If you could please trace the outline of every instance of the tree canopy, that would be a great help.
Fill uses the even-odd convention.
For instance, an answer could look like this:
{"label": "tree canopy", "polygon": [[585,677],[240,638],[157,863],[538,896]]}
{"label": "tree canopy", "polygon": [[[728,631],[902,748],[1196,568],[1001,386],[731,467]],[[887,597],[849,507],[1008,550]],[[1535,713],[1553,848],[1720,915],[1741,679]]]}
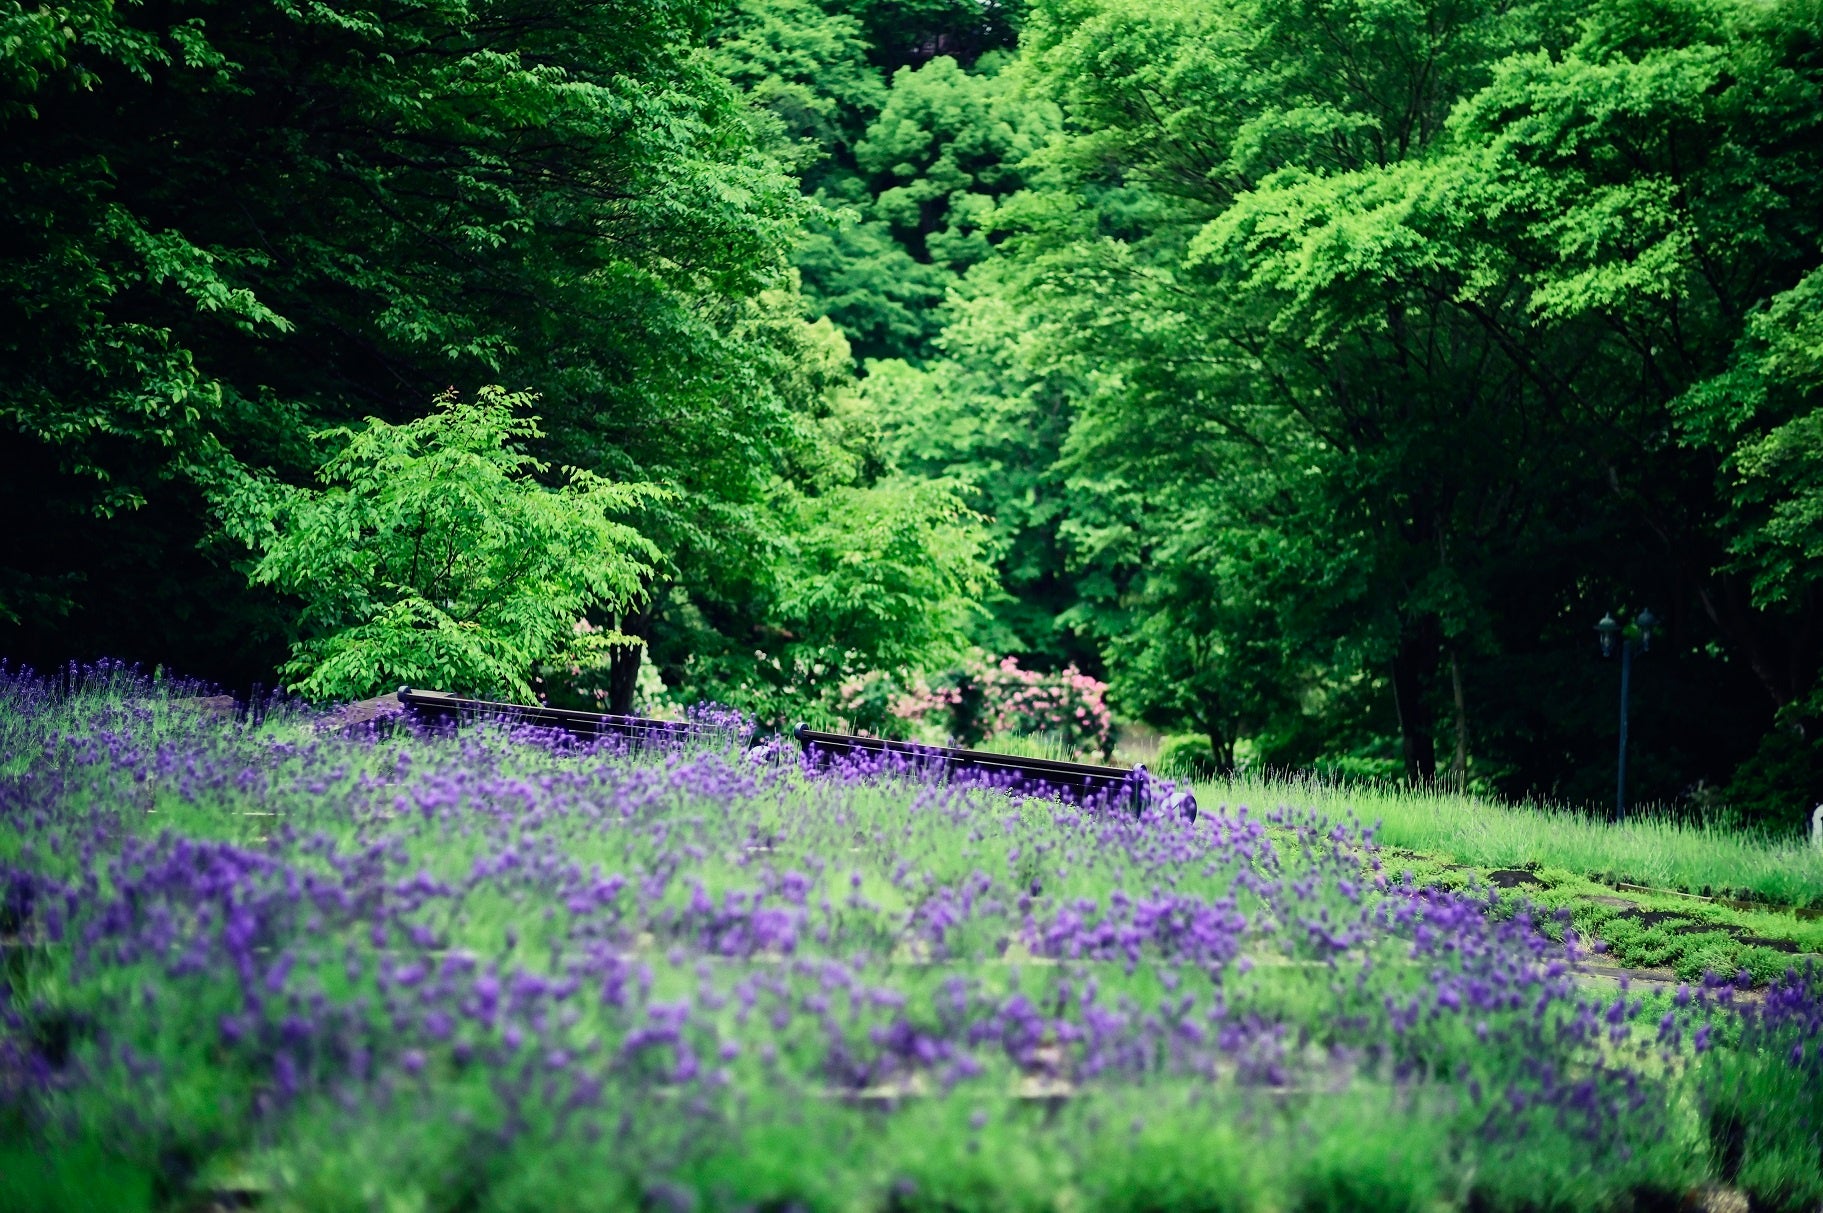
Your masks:
{"label": "tree canopy", "polygon": [[[1616,685],[1595,657],[1594,621],[1651,607],[1667,630],[1634,675],[1638,794],[1783,823],[1823,796],[1823,211],[1823,6],[1816,0],[1014,0],[747,0],[656,5],[440,0],[426,7],[189,0],[158,6],[73,3],[0,9],[1,421],[20,455],[4,504],[39,521],[0,540],[0,647],[37,662],[110,653],[245,682],[328,636],[306,569],[369,554],[251,546],[247,501],[330,501],[309,483],[448,415],[429,402],[499,383],[543,420],[494,443],[496,504],[570,500],[558,468],[578,468],[626,529],[585,596],[552,588],[552,614],[591,615],[605,698],[625,708],[640,684],[784,714],[838,710],[842,686],[879,675],[896,687],[1012,657],[1030,671],[1104,677],[1124,718],[1202,740],[1211,766],[1308,767],[1596,803],[1611,785]],[[484,678],[517,688],[561,638],[549,629]]]}
{"label": "tree canopy", "polygon": [[579,641],[577,625],[592,609],[623,613],[642,594],[660,550],[617,517],[664,494],[650,485],[615,484],[573,467],[560,489],[543,488],[533,477],[547,468],[524,453],[524,445],[543,436],[527,396],[489,388],[470,403],[448,393],[428,416],[397,426],[375,420],[356,433],[342,428],[319,436],[340,445],[318,474],[325,487],[314,490],[245,482],[225,494],[238,534],[261,554],[250,578],[301,598],[300,638],[281,673],[301,692],[314,698],[360,698],[412,682],[474,696],[505,690],[521,699],[535,695],[530,676],[539,663],[569,660],[581,647],[605,648],[622,637],[593,628]]}
{"label": "tree canopy", "polygon": [[209,549],[208,488],[241,466],[301,479],[316,465],[306,437],[317,428],[370,414],[393,422],[416,415],[445,387],[500,382],[540,395],[550,457],[618,478],[665,481],[680,490],[648,525],[684,561],[725,557],[740,505],[764,492],[770,453],[789,426],[767,374],[798,319],[764,294],[782,280],[786,242],[801,208],[789,177],[747,138],[739,97],[698,53],[711,5],[468,3],[279,5],[188,0],[172,5],[10,6],[0,204],[7,212],[0,410],[29,474],[8,480],[9,508],[53,523],[6,539],[4,609],[25,629],[24,650],[45,656],[79,636],[87,645],[193,663],[224,640],[254,664],[283,636],[282,614],[269,597],[239,592],[194,595],[195,576],[165,581],[177,566],[223,589],[239,581],[231,553]]}

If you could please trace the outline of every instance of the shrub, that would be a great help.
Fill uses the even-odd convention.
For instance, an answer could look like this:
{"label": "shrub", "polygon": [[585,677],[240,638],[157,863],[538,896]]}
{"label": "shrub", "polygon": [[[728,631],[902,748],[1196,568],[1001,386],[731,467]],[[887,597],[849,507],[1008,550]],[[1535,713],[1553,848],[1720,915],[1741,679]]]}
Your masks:
{"label": "shrub", "polygon": [[1015,658],[975,655],[961,667],[932,677],[918,674],[903,678],[876,671],[850,678],[839,687],[838,710],[856,729],[936,744],[951,741],[969,745],[986,743],[997,737],[1044,737],[1068,753],[1097,755],[1105,760],[1113,747],[1113,721],[1105,700],[1107,685],[1071,665],[1054,674],[1022,669]]}
{"label": "shrub", "polygon": [[582,469],[565,469],[566,483],[551,489],[535,479],[548,468],[525,452],[524,445],[542,436],[536,416],[521,416],[534,398],[490,386],[469,403],[446,393],[427,416],[399,426],[371,419],[363,430],[334,429],[322,435],[345,443],[319,470],[320,491],[245,480],[219,502],[232,530],[262,555],[250,578],[300,597],[299,638],[283,671],[293,689],[313,699],[359,698],[403,682],[467,693],[530,696],[533,665],[571,653],[589,657],[628,639],[612,631],[576,632],[576,620],[592,608],[618,612],[638,597],[659,550],[612,515],[666,494],[650,484],[615,484]]}

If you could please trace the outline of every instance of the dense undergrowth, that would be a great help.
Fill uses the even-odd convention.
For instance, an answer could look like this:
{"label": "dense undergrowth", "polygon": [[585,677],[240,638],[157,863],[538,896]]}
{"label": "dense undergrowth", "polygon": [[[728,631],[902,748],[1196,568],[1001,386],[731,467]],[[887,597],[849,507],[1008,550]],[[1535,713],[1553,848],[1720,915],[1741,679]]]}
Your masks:
{"label": "dense undergrowth", "polygon": [[1707,1185],[1734,1186],[1765,1208],[1812,1209],[1823,1196],[1823,973],[1710,973],[1680,989],[1646,992],[1588,980],[1574,913],[1418,879],[1357,819],[1269,801],[1208,810],[1196,821],[1028,800],[858,767],[812,777],[784,750],[747,754],[741,730],[686,752],[631,754],[495,724],[450,735],[349,733],[301,710],[214,716],[173,688],[102,670],[72,692],[19,676],[0,686],[0,935],[0,1176],[6,1208],[186,1208],[226,1200],[275,1209],[1559,1209],[1673,1207]]}

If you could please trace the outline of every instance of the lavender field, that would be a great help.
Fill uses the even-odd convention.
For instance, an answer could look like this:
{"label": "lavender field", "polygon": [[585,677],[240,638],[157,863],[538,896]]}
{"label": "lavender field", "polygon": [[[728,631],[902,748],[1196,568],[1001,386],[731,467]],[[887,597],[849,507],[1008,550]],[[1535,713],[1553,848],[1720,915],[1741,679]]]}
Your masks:
{"label": "lavender field", "polygon": [[1794,970],[1771,984],[1728,972],[1676,990],[1636,989],[1581,972],[1590,947],[1560,920],[1487,895],[1420,888],[1379,852],[1371,822],[1325,818],[1296,804],[1226,804],[1206,793],[1198,820],[1072,807],[863,768],[808,772],[790,747],[749,753],[744,723],[708,714],[724,736],[681,753],[631,753],[493,724],[444,735],[358,725],[298,707],[220,714],[188,688],[103,668],[49,681],[7,674],[0,698],[0,1208],[1061,1210],[1817,1208],[1823,1200],[1823,972]]}

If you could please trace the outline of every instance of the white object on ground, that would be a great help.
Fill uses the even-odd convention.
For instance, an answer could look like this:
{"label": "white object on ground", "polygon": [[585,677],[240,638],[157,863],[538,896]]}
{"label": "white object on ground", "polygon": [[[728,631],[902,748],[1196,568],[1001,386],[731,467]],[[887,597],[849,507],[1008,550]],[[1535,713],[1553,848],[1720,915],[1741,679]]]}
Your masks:
{"label": "white object on ground", "polygon": [[1819,804],[1813,812],[1812,827],[1812,842],[1818,849],[1823,849],[1823,804]]}

